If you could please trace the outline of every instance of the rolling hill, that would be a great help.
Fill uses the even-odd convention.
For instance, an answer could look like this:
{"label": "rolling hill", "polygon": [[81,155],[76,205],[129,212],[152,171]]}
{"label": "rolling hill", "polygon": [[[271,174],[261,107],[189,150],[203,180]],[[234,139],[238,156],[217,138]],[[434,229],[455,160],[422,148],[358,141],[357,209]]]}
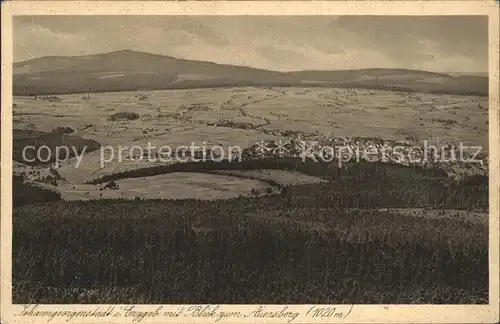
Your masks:
{"label": "rolling hill", "polygon": [[452,76],[448,74],[414,70],[381,68],[356,70],[279,72],[239,66],[225,65],[208,62],[180,59],[172,57],[128,50],[123,50],[103,54],[69,57],[57,56],[45,57],[14,63],[13,72],[14,95],[31,95],[145,90],[248,86],[299,86],[306,87],[317,86],[380,89],[417,92],[463,94],[484,96],[488,95],[488,78],[483,76],[469,75]]}

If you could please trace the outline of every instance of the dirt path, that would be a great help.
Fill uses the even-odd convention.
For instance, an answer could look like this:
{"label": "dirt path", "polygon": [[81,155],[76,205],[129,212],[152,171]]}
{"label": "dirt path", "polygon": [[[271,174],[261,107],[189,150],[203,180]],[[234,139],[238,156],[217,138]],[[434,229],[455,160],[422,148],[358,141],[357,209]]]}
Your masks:
{"label": "dirt path", "polygon": [[286,94],[285,92],[280,90],[273,89],[271,89],[277,93],[277,94],[271,97],[261,99],[242,104],[238,109],[240,112],[242,116],[256,119],[265,121],[265,124],[258,125],[253,128],[253,129],[257,129],[270,125],[271,123],[270,119],[264,117],[253,115],[248,112],[244,109],[251,105],[264,102],[266,101],[285,96]]}

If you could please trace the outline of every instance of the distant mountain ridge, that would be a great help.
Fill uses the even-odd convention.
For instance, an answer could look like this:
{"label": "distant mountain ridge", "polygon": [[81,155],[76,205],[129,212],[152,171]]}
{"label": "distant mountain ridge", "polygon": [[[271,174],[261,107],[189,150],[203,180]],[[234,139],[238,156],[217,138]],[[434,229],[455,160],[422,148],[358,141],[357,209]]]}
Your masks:
{"label": "distant mountain ridge", "polygon": [[290,86],[311,87],[315,86],[360,88],[424,92],[467,94],[484,96],[488,94],[488,77],[473,75],[453,76],[449,74],[416,70],[378,68],[354,70],[280,72],[241,66],[227,65],[210,62],[181,59],[168,56],[128,50],[122,50],[101,54],[68,57],[62,56],[41,57],[13,64],[14,95],[32,95],[145,90],[248,86]]}

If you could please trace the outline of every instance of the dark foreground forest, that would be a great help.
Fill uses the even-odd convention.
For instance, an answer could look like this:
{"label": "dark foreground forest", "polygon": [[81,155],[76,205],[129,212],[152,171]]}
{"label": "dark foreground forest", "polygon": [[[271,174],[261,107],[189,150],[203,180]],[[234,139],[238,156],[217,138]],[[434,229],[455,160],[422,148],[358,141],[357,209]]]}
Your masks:
{"label": "dark foreground forest", "polygon": [[[212,201],[182,200],[103,200],[83,202],[66,202],[47,192],[47,202],[19,201],[13,213],[13,299],[15,303],[249,303],[253,304],[316,303],[488,303],[488,222],[469,220],[457,216],[477,210],[488,211],[488,177],[477,177],[461,182],[439,177],[421,176],[383,176],[379,174],[366,178],[348,176],[331,180],[327,183],[291,186],[280,195]],[[14,200],[28,188],[14,182]],[[397,208],[416,209],[418,216],[403,215]],[[430,217],[427,209],[441,210],[442,217]]]}

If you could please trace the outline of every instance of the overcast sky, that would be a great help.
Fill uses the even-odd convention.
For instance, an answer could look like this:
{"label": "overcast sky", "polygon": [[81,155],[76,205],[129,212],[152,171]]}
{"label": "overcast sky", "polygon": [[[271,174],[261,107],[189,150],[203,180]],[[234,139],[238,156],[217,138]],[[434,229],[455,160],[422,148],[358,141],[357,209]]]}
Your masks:
{"label": "overcast sky", "polygon": [[125,16],[23,16],[14,18],[14,62],[50,55],[67,56],[93,54],[128,49],[173,56],[179,58],[200,60],[283,71],[300,70],[326,70],[383,67],[417,69],[444,72],[488,72],[488,44],[487,17],[471,16],[335,16]]}

